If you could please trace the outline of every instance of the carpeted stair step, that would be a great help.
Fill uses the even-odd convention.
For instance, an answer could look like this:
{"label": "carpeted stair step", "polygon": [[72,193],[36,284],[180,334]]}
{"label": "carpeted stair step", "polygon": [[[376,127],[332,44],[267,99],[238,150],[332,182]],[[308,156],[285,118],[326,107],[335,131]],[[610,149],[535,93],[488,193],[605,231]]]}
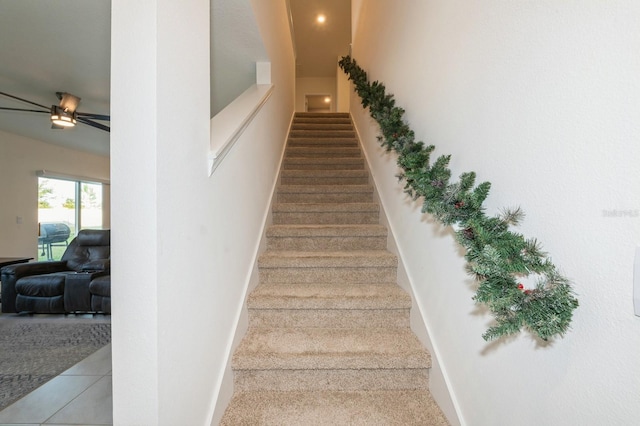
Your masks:
{"label": "carpeted stair step", "polygon": [[258,262],[260,283],[266,284],[275,283],[324,283],[329,282],[350,284],[361,283],[381,283],[392,282],[397,279],[397,258],[391,252],[374,250],[372,251],[328,251],[324,252],[274,251],[267,251],[259,257]]}
{"label": "carpeted stair step", "polygon": [[397,257],[386,249],[387,229],[379,224],[379,209],[350,116],[346,113],[295,113],[272,210],[272,224],[266,230],[266,249],[258,258],[258,283],[246,300],[249,320],[248,331],[236,349],[231,362],[234,375],[234,396],[222,420],[221,425],[448,425],[446,420],[428,392],[430,357],[410,328],[411,297],[397,285]]}
{"label": "carpeted stair step", "polygon": [[409,309],[385,309],[381,310],[365,309],[349,309],[271,309],[249,310],[249,326],[254,327],[272,327],[339,328],[396,328],[409,327]]}
{"label": "carpeted stair step", "polygon": [[351,130],[291,130],[289,136],[289,137],[294,138],[300,138],[304,137],[309,138],[313,137],[324,138],[356,138],[355,131]]}
{"label": "carpeted stair step", "polygon": [[364,170],[364,158],[285,158],[283,162],[283,169],[288,170],[296,169],[313,170]]}
{"label": "carpeted stair step", "polygon": [[288,138],[288,147],[287,149],[299,147],[359,147],[357,139],[353,138],[299,138]]}
{"label": "carpeted stair step", "polygon": [[346,285],[329,283],[297,284],[261,284],[250,295],[247,302],[250,327],[271,327],[358,328],[376,328],[409,327],[409,318],[411,299],[400,287],[392,283]]}
{"label": "carpeted stair step", "polygon": [[328,120],[336,118],[350,118],[350,113],[324,113],[302,112],[296,112],[294,115],[294,120],[300,118],[313,118],[326,119]]}
{"label": "carpeted stair step", "polygon": [[363,225],[356,224],[352,225],[274,225],[269,227],[266,233],[268,250],[297,250],[304,251],[327,250],[333,251],[356,250],[382,250],[386,249],[387,231],[386,227],[379,225]]}
{"label": "carpeted stair step", "polygon": [[339,370],[333,369],[321,370],[317,369],[291,370],[278,369],[268,370],[234,370],[234,387],[237,392],[259,390],[282,391],[300,390],[307,391],[339,390],[350,391],[358,390],[423,389],[428,389],[429,374],[428,369],[343,369]]}
{"label": "carpeted stair step", "polygon": [[307,425],[324,426],[346,425],[355,426],[370,426],[375,425],[396,426],[417,425],[444,426],[449,425],[443,414],[427,390],[382,390],[380,391],[307,391],[269,392],[262,391],[244,392],[235,395],[220,425],[224,426],[249,425],[280,426]]}
{"label": "carpeted stair step", "polygon": [[261,328],[257,327],[248,329],[246,336],[237,348],[232,360],[233,370],[357,370],[380,369],[392,370],[397,369],[425,369],[430,367],[430,356],[409,328],[357,328],[345,329],[323,328]]}
{"label": "carpeted stair step", "polygon": [[351,123],[338,123],[333,120],[329,122],[300,122],[296,120],[292,125],[291,130],[336,130],[353,131],[353,127]]}
{"label": "carpeted stair step", "polygon": [[364,328],[342,329],[308,328],[256,328],[248,329],[247,334],[236,350],[232,359],[236,391],[257,390],[287,391],[292,390],[345,390],[426,389],[428,385],[428,371],[431,361],[428,353],[409,329],[393,328]]}
{"label": "carpeted stair step", "polygon": [[375,203],[346,203],[342,204],[334,203],[320,203],[316,204],[304,203],[275,203],[272,208],[274,224],[378,224],[379,220],[379,205]]}
{"label": "carpeted stair step", "polygon": [[411,305],[411,300],[408,294],[395,283],[370,283],[354,285],[344,285],[340,283],[303,283],[285,284],[260,284],[250,295],[247,302],[248,309],[358,309],[362,310],[367,309],[377,310],[388,309],[409,309]]}
{"label": "carpeted stair step", "polygon": [[283,185],[309,185],[313,184],[322,185],[333,185],[337,184],[352,185],[360,185],[369,184],[368,173],[366,170],[282,170],[279,182]]}
{"label": "carpeted stair step", "polygon": [[373,187],[370,185],[280,185],[277,192],[277,202],[282,203],[360,203],[373,201]]}
{"label": "carpeted stair step", "polygon": [[332,117],[328,118],[315,116],[317,117],[295,116],[293,122],[294,124],[311,123],[326,123],[328,122],[336,124],[347,124],[351,125],[353,123],[349,117]]}
{"label": "carpeted stair step", "polygon": [[361,158],[361,151],[359,147],[355,146],[356,147],[291,147],[286,150],[285,157],[288,158],[336,158],[334,157],[343,158]]}

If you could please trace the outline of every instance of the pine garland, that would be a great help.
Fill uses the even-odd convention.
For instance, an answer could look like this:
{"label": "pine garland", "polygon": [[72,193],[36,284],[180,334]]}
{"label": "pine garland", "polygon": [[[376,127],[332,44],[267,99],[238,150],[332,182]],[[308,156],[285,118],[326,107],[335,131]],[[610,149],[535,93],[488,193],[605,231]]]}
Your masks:
{"label": "pine garland", "polygon": [[[517,226],[524,216],[520,209],[506,210],[494,217],[487,217],[483,205],[492,184],[485,182],[475,185],[475,172],[463,173],[457,182],[451,181],[450,155],[439,156],[432,164],[430,159],[435,147],[416,140],[414,133],[403,120],[404,110],[396,106],[393,94],[386,94],[385,86],[377,81],[369,83],[366,72],[347,55],[338,62],[352,82],[364,108],[369,108],[370,115],[379,123],[381,134],[377,139],[387,151],[394,151],[398,154],[397,162],[401,170],[398,179],[405,182],[404,190],[415,200],[423,199],[422,212],[431,214],[444,226],[453,226],[457,241],[466,249],[467,270],[479,283],[473,300],[487,306],[495,318],[495,324],[482,335],[486,341],[517,333],[524,327],[545,341],[556,335],[562,336],[568,330],[572,315],[578,304],[568,279],[561,274],[535,239],[529,239],[510,230],[510,226]],[[527,277],[537,281],[528,289],[521,283]]]}

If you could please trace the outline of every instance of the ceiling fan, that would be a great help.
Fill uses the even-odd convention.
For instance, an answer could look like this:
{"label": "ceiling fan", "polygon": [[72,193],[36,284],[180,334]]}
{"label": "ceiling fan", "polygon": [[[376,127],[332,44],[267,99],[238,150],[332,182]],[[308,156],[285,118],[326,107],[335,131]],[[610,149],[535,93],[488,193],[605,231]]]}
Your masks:
{"label": "ceiling fan", "polygon": [[33,105],[43,109],[40,110],[4,107],[0,107],[0,110],[19,111],[50,114],[53,129],[63,129],[73,127],[79,122],[110,133],[110,127],[93,120],[110,121],[110,116],[98,114],[80,112],[76,110],[81,98],[66,92],[56,92],[56,95],[59,100],[59,105],[52,105],[50,108],[40,104],[2,92],[0,92],[0,95]]}

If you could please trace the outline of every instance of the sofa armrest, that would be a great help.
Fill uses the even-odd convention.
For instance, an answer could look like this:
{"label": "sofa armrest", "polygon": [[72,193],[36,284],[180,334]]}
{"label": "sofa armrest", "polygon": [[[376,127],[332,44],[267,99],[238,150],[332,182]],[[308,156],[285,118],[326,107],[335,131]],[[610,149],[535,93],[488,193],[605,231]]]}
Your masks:
{"label": "sofa armrest", "polygon": [[106,272],[110,272],[110,259],[98,259],[82,264],[80,270],[82,271],[93,272],[93,271]]}
{"label": "sofa armrest", "polygon": [[15,302],[17,296],[15,287],[17,282],[20,278],[28,276],[46,274],[67,271],[68,269],[66,261],[46,261],[42,262],[37,262],[18,264],[7,266],[2,268],[0,278],[1,284],[2,312],[8,313],[16,312]]}
{"label": "sofa armrest", "polygon": [[1,268],[2,276],[1,280],[4,281],[6,275],[10,280],[12,276],[16,280],[25,276],[38,275],[66,271],[68,270],[67,263],[66,261],[44,261],[40,262],[36,262],[17,264],[8,266]]}

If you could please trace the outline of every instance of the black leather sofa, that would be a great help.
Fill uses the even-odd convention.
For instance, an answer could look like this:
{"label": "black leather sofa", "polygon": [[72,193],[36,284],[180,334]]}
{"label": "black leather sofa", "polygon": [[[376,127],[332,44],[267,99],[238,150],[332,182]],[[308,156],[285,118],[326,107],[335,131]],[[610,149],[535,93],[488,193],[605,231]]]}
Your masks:
{"label": "black leather sofa", "polygon": [[26,263],[3,267],[0,272],[2,313],[20,312],[47,313],[98,312],[110,313],[110,230],[81,230],[68,246],[60,261],[49,261]]}

